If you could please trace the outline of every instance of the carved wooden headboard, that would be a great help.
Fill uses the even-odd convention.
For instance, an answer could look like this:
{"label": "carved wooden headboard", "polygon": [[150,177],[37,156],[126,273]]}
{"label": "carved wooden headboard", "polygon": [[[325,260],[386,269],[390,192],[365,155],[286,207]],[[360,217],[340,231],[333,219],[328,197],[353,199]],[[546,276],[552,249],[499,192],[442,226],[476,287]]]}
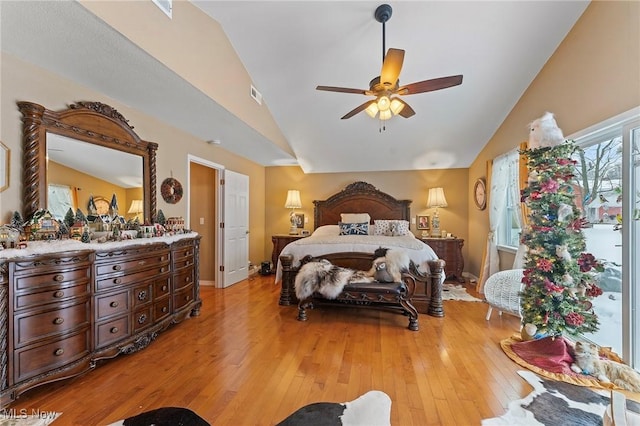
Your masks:
{"label": "carved wooden headboard", "polygon": [[372,221],[378,219],[395,219],[410,220],[410,208],[411,200],[399,200],[379,190],[369,183],[359,181],[349,185],[343,190],[331,196],[325,200],[314,200],[314,229],[324,225],[337,225],[340,220],[340,213],[368,213],[371,217]]}

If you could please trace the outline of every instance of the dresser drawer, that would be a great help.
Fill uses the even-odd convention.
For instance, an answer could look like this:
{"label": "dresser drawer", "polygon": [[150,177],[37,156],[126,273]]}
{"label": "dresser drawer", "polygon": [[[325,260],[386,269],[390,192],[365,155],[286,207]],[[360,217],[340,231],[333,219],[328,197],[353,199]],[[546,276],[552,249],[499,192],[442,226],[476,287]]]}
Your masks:
{"label": "dresser drawer", "polygon": [[153,285],[150,283],[146,283],[135,287],[132,292],[133,298],[133,304],[134,308],[144,305],[151,302],[153,296],[152,291]]}
{"label": "dresser drawer", "polygon": [[175,294],[173,300],[174,312],[178,311],[190,303],[194,300],[194,286],[189,286],[184,288]]}
{"label": "dresser drawer", "polygon": [[168,297],[155,303],[154,304],[154,321],[158,321],[166,317],[172,313],[171,305],[172,299]]}
{"label": "dresser drawer", "polygon": [[174,286],[173,288],[175,292],[187,286],[192,286],[194,281],[194,273],[193,269],[189,269],[175,275],[174,280]]}
{"label": "dresser drawer", "polygon": [[36,275],[20,275],[16,274],[14,278],[15,288],[17,291],[52,286],[59,286],[68,283],[89,281],[91,276],[89,267],[85,267],[71,270],[55,271],[49,273]]}
{"label": "dresser drawer", "polygon": [[168,252],[164,253],[159,253],[152,256],[140,257],[136,259],[117,262],[101,262],[96,265],[96,272],[97,276],[101,276],[115,274],[125,274],[131,272],[160,266],[169,264],[170,257]]}
{"label": "dresser drawer", "polygon": [[155,300],[159,299],[166,296],[170,293],[170,277],[168,274],[166,277],[162,277],[155,280],[153,285],[154,291],[153,295]]}
{"label": "dresser drawer", "polygon": [[134,314],[133,319],[133,323],[134,333],[153,324],[152,310],[153,306],[149,306],[142,309],[137,310]]}
{"label": "dresser drawer", "polygon": [[195,249],[194,247],[190,245],[191,246],[182,247],[174,249],[172,253],[173,253],[173,258],[174,262],[176,261],[193,258],[193,257],[195,253]]}
{"label": "dresser drawer", "polygon": [[14,337],[15,346],[19,347],[43,338],[76,329],[83,326],[88,326],[90,313],[90,304],[88,298],[78,303],[61,307],[57,309],[45,311],[31,312],[17,314],[14,321],[15,330]]}
{"label": "dresser drawer", "polygon": [[15,295],[15,309],[18,310],[37,306],[52,303],[62,302],[69,299],[88,295],[89,291],[89,280],[84,280],[82,284],[66,287],[59,287],[50,289],[45,291],[35,292],[21,292]]}
{"label": "dresser drawer", "polygon": [[96,336],[96,350],[113,343],[130,336],[129,325],[129,316],[123,316],[123,317],[114,319],[97,325]]}
{"label": "dresser drawer", "polygon": [[128,312],[129,308],[129,291],[126,290],[121,292],[98,296],[95,298],[96,318],[99,321],[112,316]]}
{"label": "dresser drawer", "polygon": [[170,268],[168,264],[156,268],[140,272],[119,276],[101,279],[97,279],[96,282],[97,291],[108,289],[117,286],[121,286],[135,283],[147,280],[157,275],[168,274]]}
{"label": "dresser drawer", "polygon": [[87,328],[78,333],[53,342],[47,343],[43,345],[28,348],[17,352],[14,357],[15,363],[14,376],[14,381],[18,382],[55,368],[62,366],[88,355],[90,351],[90,333]]}

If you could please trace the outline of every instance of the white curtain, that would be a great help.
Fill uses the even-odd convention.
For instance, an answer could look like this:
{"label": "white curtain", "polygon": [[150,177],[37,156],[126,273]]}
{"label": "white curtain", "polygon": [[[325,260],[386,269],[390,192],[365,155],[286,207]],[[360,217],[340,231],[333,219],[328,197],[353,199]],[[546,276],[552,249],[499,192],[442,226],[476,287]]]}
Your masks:
{"label": "white curtain", "polygon": [[75,215],[75,209],[73,199],[73,191],[71,187],[62,185],[50,184],[48,186],[48,210],[57,220],[63,220],[70,207]]}
{"label": "white curtain", "polygon": [[483,261],[483,266],[480,277],[480,281],[477,288],[480,293],[483,293],[484,285],[488,277],[492,275],[500,270],[498,250],[497,249],[497,228],[503,220],[506,210],[508,193],[511,192],[511,196],[517,209],[516,213],[519,221],[521,220],[520,208],[519,171],[519,153],[517,148],[496,158],[493,161],[490,186],[489,209],[490,229],[487,239],[487,244]]}

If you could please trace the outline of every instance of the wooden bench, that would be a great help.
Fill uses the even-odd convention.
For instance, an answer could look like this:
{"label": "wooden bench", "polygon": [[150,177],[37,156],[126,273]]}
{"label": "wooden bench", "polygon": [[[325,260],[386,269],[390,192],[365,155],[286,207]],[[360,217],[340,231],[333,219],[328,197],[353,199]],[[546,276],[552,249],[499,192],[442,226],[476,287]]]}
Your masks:
{"label": "wooden bench", "polygon": [[406,315],[409,319],[408,330],[418,331],[418,312],[411,302],[409,288],[415,288],[415,279],[408,272],[402,276],[403,282],[397,283],[366,282],[346,284],[336,299],[327,299],[317,293],[306,299],[299,301],[297,320],[302,321],[307,321],[307,308],[313,309],[317,305],[346,306],[383,310]]}

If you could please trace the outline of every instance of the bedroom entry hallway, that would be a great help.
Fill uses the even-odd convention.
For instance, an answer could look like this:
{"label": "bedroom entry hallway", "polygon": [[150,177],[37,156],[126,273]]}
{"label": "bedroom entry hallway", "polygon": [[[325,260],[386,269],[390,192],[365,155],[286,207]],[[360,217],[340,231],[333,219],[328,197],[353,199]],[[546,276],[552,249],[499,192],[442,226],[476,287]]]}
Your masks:
{"label": "bedroom entry hallway", "polygon": [[214,286],[216,279],[216,253],[217,225],[218,221],[217,214],[217,208],[218,176],[219,172],[216,168],[190,161],[189,166],[189,227],[202,236],[200,244],[200,285]]}
{"label": "bedroom entry hallway", "polygon": [[381,390],[391,397],[391,424],[399,426],[424,425],[478,425],[482,419],[503,415],[510,400],[520,399],[531,391],[531,387],[515,373],[521,368],[502,352],[498,343],[518,330],[518,319],[507,314],[484,321],[487,305],[479,302],[444,301],[445,318],[419,315],[420,331],[408,331],[404,316],[381,311],[326,307],[308,312],[309,321],[296,321],[296,306],[278,306],[279,286],[274,285],[273,276],[258,276],[224,289],[209,287],[201,288],[203,303],[200,317],[194,317],[163,333],[144,350],[101,363],[91,374],[37,388],[23,395],[10,408],[62,412],[53,425],[104,425],[152,409],[169,406],[190,408],[213,425],[274,425],[305,404],[324,401],[339,402],[350,401],[372,389]]}

